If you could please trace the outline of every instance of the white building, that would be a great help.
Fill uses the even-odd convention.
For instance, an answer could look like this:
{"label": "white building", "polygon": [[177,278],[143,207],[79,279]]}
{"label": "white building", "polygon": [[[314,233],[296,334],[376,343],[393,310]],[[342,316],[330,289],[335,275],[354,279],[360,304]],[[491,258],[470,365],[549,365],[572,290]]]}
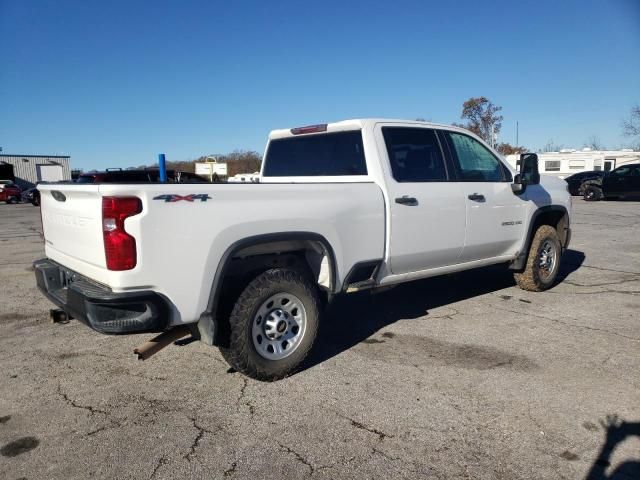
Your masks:
{"label": "white building", "polygon": [[[595,151],[588,148],[581,149],[583,150],[565,149],[556,152],[552,152],[538,153],[540,173],[557,176],[563,178],[578,172],[587,171],[608,171],[628,163],[640,163],[640,151],[635,151],[631,149]],[[511,166],[517,169],[518,165],[519,155],[507,155],[506,159]]]}

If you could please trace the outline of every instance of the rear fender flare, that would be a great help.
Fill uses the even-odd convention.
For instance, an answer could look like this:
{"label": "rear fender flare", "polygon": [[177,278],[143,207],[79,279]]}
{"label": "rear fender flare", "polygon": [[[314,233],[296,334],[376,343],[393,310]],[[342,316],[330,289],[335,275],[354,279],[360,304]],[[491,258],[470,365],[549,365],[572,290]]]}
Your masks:
{"label": "rear fender flare", "polygon": [[270,242],[300,240],[305,240],[317,242],[321,244],[329,261],[331,274],[330,281],[330,294],[339,293],[337,266],[335,253],[329,241],[323,236],[317,233],[296,231],[294,232],[282,232],[258,235],[244,238],[235,242],[226,250],[217,266],[210,292],[206,310],[200,316],[198,323],[198,329],[200,340],[209,345],[215,345],[219,343],[216,312],[224,278],[232,259],[236,253],[248,247]]}

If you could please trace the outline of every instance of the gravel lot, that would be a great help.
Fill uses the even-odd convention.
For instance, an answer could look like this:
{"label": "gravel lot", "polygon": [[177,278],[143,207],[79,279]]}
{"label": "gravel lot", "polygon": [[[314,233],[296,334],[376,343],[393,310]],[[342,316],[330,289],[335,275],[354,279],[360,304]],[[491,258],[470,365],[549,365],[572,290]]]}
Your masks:
{"label": "gravel lot", "polygon": [[150,336],[103,337],[74,321],[54,325],[49,319],[50,303],[36,290],[31,262],[43,256],[38,209],[30,205],[0,205],[0,479],[168,478],[275,479],[321,478],[473,478],[490,479],[571,478],[640,478],[640,211],[638,202],[586,202],[574,198],[573,242],[563,261],[562,282],[549,292],[535,294],[518,290],[506,269],[494,267],[407,284],[377,295],[364,293],[338,298],[325,317],[320,347],[307,370],[277,383],[259,383],[229,371],[217,350],[199,343],[169,347],[147,362],[137,362],[131,350]]}

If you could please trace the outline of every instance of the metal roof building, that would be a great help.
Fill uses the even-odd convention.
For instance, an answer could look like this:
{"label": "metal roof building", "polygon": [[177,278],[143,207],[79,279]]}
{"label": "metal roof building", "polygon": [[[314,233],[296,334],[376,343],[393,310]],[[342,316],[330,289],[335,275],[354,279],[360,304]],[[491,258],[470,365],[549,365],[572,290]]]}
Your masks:
{"label": "metal roof building", "polygon": [[71,180],[70,161],[70,156],[40,155],[22,155],[0,154],[0,179],[8,179],[12,180],[23,189],[33,187],[38,181],[50,181]]}

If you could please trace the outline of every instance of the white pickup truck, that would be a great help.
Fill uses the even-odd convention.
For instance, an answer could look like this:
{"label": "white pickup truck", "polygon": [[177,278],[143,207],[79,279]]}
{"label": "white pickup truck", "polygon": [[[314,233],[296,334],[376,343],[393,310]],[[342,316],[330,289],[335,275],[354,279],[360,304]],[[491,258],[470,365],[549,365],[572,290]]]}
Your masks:
{"label": "white pickup truck", "polygon": [[500,263],[509,264],[520,287],[539,292],[554,285],[562,254],[570,239],[571,198],[564,180],[538,175],[536,154],[523,154],[519,172],[512,171],[505,161],[482,140],[462,128],[421,122],[377,119],[360,119],[275,131],[270,134],[258,183],[238,184],[141,183],[137,184],[40,184],[46,258],[34,263],[38,287],[61,309],[99,332],[115,334],[170,331],[187,326],[194,338],[219,347],[232,368],[259,380],[284,378],[301,364],[315,342],[322,306],[335,295]]}

